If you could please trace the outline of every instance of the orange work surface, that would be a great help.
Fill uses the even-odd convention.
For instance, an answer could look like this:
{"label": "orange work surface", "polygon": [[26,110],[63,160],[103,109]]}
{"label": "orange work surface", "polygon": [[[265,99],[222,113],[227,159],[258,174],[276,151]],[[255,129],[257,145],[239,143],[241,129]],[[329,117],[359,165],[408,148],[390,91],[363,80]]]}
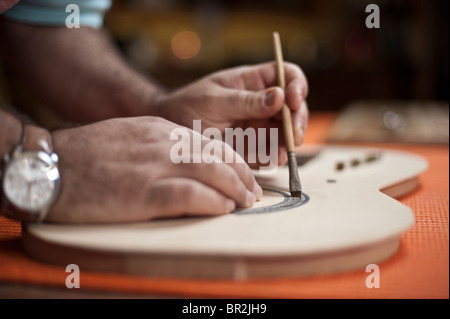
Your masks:
{"label": "orange work surface", "polygon": [[[378,265],[380,270],[380,287],[369,289],[365,284],[368,274],[364,269],[340,274],[293,278],[249,280],[244,281],[192,279],[158,278],[141,277],[107,273],[98,273],[81,269],[79,289],[67,289],[65,283],[67,274],[64,267],[44,264],[31,259],[24,253],[21,243],[21,223],[0,217],[0,298],[93,297],[172,297],[213,298],[449,298],[449,227],[448,223],[449,205],[449,145],[435,145],[387,144],[383,145],[377,144],[376,147],[398,149],[415,153],[426,158],[429,164],[429,169],[420,176],[420,188],[408,196],[400,198],[400,202],[410,207],[415,215],[415,225],[402,235],[400,249],[393,257]],[[337,115],[314,113],[311,115],[305,143],[310,144],[324,143],[331,125]]]}

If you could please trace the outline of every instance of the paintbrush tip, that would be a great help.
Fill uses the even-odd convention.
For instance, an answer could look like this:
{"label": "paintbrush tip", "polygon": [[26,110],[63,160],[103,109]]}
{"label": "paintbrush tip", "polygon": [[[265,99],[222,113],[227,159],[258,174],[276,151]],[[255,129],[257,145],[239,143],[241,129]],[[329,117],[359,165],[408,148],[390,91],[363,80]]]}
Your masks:
{"label": "paintbrush tip", "polygon": [[302,191],[301,191],[295,190],[297,191],[292,191],[290,192],[292,197],[301,198],[302,196]]}

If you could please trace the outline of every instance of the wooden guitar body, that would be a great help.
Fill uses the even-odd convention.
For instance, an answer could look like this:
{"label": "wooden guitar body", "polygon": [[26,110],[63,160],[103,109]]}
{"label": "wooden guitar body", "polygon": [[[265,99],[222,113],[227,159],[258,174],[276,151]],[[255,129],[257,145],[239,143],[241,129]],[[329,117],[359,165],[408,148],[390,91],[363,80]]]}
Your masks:
{"label": "wooden guitar body", "polygon": [[23,230],[23,243],[27,254],[39,260],[60,265],[77,264],[81,269],[151,276],[205,278],[232,278],[238,280],[259,277],[302,276],[346,271],[365,267],[369,264],[382,262],[394,254],[399,246],[401,234],[414,224],[414,216],[411,209],[394,199],[412,191],[419,185],[418,177],[427,167],[426,160],[413,154],[389,150],[325,146],[311,159],[298,169],[305,197],[296,202],[288,196],[288,172],[286,167],[279,168],[275,174],[257,176],[259,183],[265,187],[264,198],[253,209],[236,212],[228,215],[206,218],[188,218],[152,221],[141,223],[106,225],[75,225],[25,224]]}

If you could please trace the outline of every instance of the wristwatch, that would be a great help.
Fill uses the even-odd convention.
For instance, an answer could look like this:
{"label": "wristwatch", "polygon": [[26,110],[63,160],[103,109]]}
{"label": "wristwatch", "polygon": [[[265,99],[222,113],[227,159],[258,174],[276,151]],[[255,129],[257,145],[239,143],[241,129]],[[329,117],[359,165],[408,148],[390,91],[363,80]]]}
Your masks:
{"label": "wristwatch", "polygon": [[11,153],[4,156],[1,182],[2,190],[2,202],[5,207],[6,215],[11,218],[22,221],[33,222],[42,222],[45,218],[52,205],[56,200],[60,192],[60,175],[58,167],[58,156],[52,151],[52,139],[50,134],[47,130],[31,125],[24,125],[23,127],[21,140]]}

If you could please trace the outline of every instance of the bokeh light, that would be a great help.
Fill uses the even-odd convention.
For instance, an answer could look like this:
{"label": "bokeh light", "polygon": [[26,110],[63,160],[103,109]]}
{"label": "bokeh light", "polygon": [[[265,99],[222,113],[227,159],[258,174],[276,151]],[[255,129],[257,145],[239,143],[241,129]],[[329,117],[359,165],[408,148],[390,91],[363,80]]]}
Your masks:
{"label": "bokeh light", "polygon": [[197,33],[192,31],[184,30],[177,33],[172,37],[171,46],[173,54],[180,59],[188,59],[192,58],[198,54],[201,48],[201,41]]}

